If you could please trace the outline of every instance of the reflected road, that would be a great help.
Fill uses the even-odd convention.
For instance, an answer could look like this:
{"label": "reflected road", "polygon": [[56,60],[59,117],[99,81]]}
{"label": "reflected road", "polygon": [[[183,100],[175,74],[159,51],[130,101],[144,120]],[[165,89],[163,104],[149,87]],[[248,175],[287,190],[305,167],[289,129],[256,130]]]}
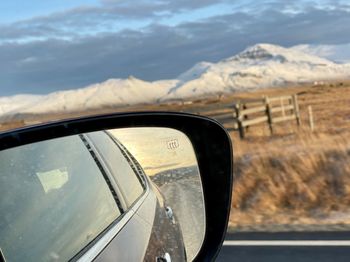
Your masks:
{"label": "reflected road", "polygon": [[184,241],[189,261],[192,256],[196,255],[202,243],[204,237],[205,219],[201,186],[199,179],[195,177],[178,180],[164,184],[160,189],[164,195],[168,206],[170,206],[173,210],[175,215],[180,223],[181,228],[183,233]]}

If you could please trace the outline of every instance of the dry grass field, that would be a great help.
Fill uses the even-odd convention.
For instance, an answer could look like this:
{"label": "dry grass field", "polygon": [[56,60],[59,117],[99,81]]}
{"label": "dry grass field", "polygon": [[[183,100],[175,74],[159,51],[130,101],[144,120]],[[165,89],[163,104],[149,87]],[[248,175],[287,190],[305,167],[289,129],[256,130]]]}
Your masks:
{"label": "dry grass field", "polygon": [[[350,224],[350,84],[332,84],[332,86],[309,87],[273,90],[264,90],[264,94],[273,95],[283,95],[293,93],[298,93],[301,113],[302,126],[298,127],[293,121],[275,125],[275,134],[270,136],[267,124],[249,129],[246,140],[240,140],[236,132],[231,132],[231,136],[234,142],[235,179],[230,222],[230,228],[255,225],[272,226],[279,224],[309,225],[322,224],[326,225],[337,224]],[[311,132],[308,123],[307,105],[312,105],[315,119],[315,131]]]}
{"label": "dry grass field", "polygon": [[[32,116],[28,123],[39,122],[44,122],[56,119],[69,118],[86,115],[125,111],[145,110],[190,111],[192,107],[205,107],[208,103],[213,104],[225,103],[250,98],[258,98],[263,95],[276,96],[298,94],[302,124],[299,128],[294,120],[274,125],[274,135],[270,135],[267,123],[249,128],[245,139],[241,141],[237,131],[230,131],[234,146],[234,185],[230,223],[230,229],[242,227],[256,226],[295,225],[313,225],[350,224],[350,82],[339,82],[317,86],[307,85],[299,87],[293,87],[274,89],[266,89],[248,93],[237,93],[231,96],[225,96],[219,101],[199,101],[187,104],[153,105],[124,108],[107,108],[98,111],[78,112],[65,115]],[[308,123],[308,113],[307,108],[310,104],[313,109],[315,124],[315,131],[311,132]],[[7,129],[22,126],[24,122],[19,121],[10,123],[4,124],[0,128]]]}

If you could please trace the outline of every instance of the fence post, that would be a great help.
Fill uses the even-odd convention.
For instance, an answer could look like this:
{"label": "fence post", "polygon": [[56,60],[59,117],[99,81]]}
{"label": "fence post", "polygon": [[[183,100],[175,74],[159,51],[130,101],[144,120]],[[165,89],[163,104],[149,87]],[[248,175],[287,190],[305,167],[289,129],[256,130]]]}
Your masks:
{"label": "fence post", "polygon": [[285,117],[286,116],[285,111],[283,98],[281,96],[280,100],[280,103],[282,112],[282,116]]}
{"label": "fence post", "polygon": [[314,123],[313,114],[312,107],[310,104],[308,107],[309,120],[309,124],[312,132],[314,131]]}
{"label": "fence post", "polygon": [[[247,110],[247,106],[245,102],[241,107],[241,109],[245,110],[246,108]],[[244,121],[248,120],[248,116],[246,113],[243,117],[242,115],[243,119],[243,121]],[[248,132],[249,128],[249,126],[246,126],[245,129],[246,132]]]}
{"label": "fence post", "polygon": [[264,99],[266,108],[266,112],[268,120],[268,123],[271,135],[273,134],[272,117],[271,109],[269,100],[267,96],[264,96]]}
{"label": "fence post", "polygon": [[289,113],[292,115],[295,115],[295,108],[294,107],[293,96],[289,96],[291,97],[288,99],[288,105],[292,105],[293,106],[293,110],[292,108]]}
{"label": "fence post", "polygon": [[236,113],[238,127],[239,133],[241,139],[244,139],[245,135],[244,128],[242,122],[243,119],[240,118],[242,118],[241,113],[241,104],[239,101],[237,105],[236,103],[234,108]]}
{"label": "fence post", "polygon": [[292,96],[293,99],[292,100],[293,102],[294,112],[298,126],[302,125],[301,124],[300,118],[300,114],[298,102],[297,96],[296,94]]}

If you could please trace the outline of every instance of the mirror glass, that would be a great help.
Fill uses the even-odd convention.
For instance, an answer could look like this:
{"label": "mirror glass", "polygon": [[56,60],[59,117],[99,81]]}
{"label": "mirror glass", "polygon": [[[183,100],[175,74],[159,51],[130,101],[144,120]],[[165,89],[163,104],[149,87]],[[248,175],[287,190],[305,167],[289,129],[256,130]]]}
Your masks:
{"label": "mirror glass", "polygon": [[[0,203],[1,216],[0,229],[0,252],[7,261],[66,261],[72,259],[91,259],[98,255],[101,259],[113,256],[118,261],[131,260],[135,261],[164,259],[174,261],[192,260],[198,252],[204,239],[205,229],[205,209],[201,181],[195,153],[191,142],[186,135],[177,130],[166,128],[126,128],[100,131],[49,140],[0,151],[0,190],[1,194]],[[132,251],[124,252],[132,247]]]}

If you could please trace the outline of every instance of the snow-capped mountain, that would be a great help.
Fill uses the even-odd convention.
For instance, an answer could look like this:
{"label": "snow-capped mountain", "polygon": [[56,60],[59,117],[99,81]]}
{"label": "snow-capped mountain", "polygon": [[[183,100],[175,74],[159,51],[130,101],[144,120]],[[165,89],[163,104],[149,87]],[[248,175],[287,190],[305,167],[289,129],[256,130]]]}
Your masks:
{"label": "snow-capped mountain", "polygon": [[175,80],[167,80],[152,82],[145,81],[132,77],[125,79],[111,79],[101,83],[91,85],[84,88],[73,90],[56,92],[46,95],[41,96],[21,95],[10,97],[6,97],[0,98],[0,115],[13,115],[19,113],[37,114],[42,113],[69,112],[73,112],[111,106],[124,106],[135,104],[150,103],[154,103],[161,97],[167,94],[168,90],[174,85]]}
{"label": "snow-capped mountain", "polygon": [[327,45],[323,45],[311,44],[313,45],[306,44],[302,44],[304,45],[299,45],[292,47],[294,49],[302,52],[321,57],[334,61],[340,62],[343,63],[349,63],[350,61],[350,44]]}
{"label": "snow-capped mountain", "polygon": [[[289,84],[302,83],[323,80],[350,79],[350,64],[341,64],[310,54],[310,48],[302,47],[285,48],[269,44],[257,44],[236,55],[215,63],[203,62],[198,63],[175,79],[149,82],[131,77],[127,79],[112,79],[80,89],[57,92],[42,96],[20,95],[9,97],[0,97],[0,114],[4,120],[10,116],[23,113],[32,114],[79,111],[104,107],[163,102],[176,99],[188,99],[206,96],[271,87],[280,87]],[[306,53],[299,50],[308,50]]]}
{"label": "snow-capped mountain", "polygon": [[256,89],[270,87],[283,86],[287,84],[311,82],[317,80],[329,80],[346,78],[350,78],[350,64],[338,64],[329,60],[305,53],[293,48],[284,48],[279,46],[267,44],[259,44],[248,48],[242,52],[236,55],[213,64],[201,62],[197,64],[178,78],[181,82],[164,98],[175,97],[190,97],[198,93],[208,95],[221,92],[222,93]]}
{"label": "snow-capped mountain", "polygon": [[43,97],[44,96],[32,95],[14,95],[16,96],[4,97],[0,97],[0,115],[4,115],[6,113],[13,112],[15,113],[20,112],[25,109],[32,106],[33,105]]}

